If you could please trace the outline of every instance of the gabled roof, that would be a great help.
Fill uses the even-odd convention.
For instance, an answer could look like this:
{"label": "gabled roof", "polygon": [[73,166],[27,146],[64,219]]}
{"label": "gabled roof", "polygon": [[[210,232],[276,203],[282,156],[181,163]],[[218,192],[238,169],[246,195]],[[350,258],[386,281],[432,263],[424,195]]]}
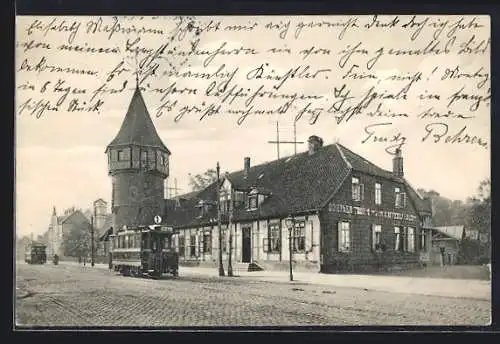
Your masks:
{"label": "gabled roof", "polygon": [[112,227],[113,222],[113,218],[112,214],[107,214],[109,215],[106,215],[105,221],[103,225],[103,229],[107,230],[108,229],[111,227]]}
{"label": "gabled roof", "polygon": [[80,215],[90,226],[90,222],[89,220],[81,210],[75,210],[66,216],[62,218],[60,224],[63,224],[69,221],[74,217]]}
{"label": "gabled roof", "polygon": [[[225,175],[235,190],[248,191],[255,189],[269,195],[256,210],[249,211],[241,208],[234,210],[234,221],[250,220],[261,218],[285,217],[290,214],[304,214],[318,211],[324,208],[343,184],[346,179],[353,171],[357,171],[384,178],[404,184],[408,191],[408,195],[417,209],[425,202],[405,180],[379,167],[338,143],[320,147],[312,156],[307,152],[253,166],[246,172],[242,170]],[[216,200],[216,183],[213,183],[204,190],[189,194],[189,197],[179,196],[180,205],[173,200],[165,200],[165,209],[167,224],[175,226],[193,226],[207,220],[216,218],[216,207],[211,207],[211,211],[203,218],[198,218],[199,212],[196,206],[200,200]]]}
{"label": "gabled roof", "polygon": [[113,230],[110,226],[109,228],[105,230],[103,234],[99,237],[99,241],[108,241],[110,235],[112,234]]}
{"label": "gabled roof", "polygon": [[343,156],[347,162],[351,166],[353,170],[371,175],[372,175],[399,182],[403,182],[403,178],[396,177],[392,172],[381,168],[369,161],[363,157],[355,153],[341,144],[337,143],[336,145],[340,150]]}
{"label": "gabled roof", "polygon": [[353,170],[367,174],[377,176],[386,179],[404,184],[406,191],[416,210],[422,213],[432,213],[431,203],[430,200],[423,198],[410,184],[404,177],[399,177],[395,175],[390,171],[381,168],[354,152],[340,144],[337,144],[348,164],[350,164]]}
{"label": "gabled roof", "polygon": [[107,149],[114,146],[131,145],[136,145],[154,147],[162,149],[170,154],[170,152],[159,137],[153,122],[152,121],[139,88],[136,87],[124,120],[118,133],[108,146]]}
{"label": "gabled roof", "polygon": [[93,202],[94,206],[96,204],[107,204],[107,202],[101,198],[98,199]]}

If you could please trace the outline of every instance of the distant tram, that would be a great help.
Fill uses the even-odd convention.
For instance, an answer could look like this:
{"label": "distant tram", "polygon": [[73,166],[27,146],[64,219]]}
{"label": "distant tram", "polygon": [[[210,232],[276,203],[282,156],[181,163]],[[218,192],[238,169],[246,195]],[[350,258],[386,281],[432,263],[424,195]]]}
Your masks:
{"label": "distant tram", "polygon": [[29,264],[45,264],[47,260],[46,245],[41,243],[34,243],[34,242],[29,245],[28,246],[25,252],[25,262]]}
{"label": "distant tram", "polygon": [[178,277],[179,263],[179,259],[178,254],[173,250],[172,239],[174,232],[171,227],[157,226],[150,226],[148,227],[129,228],[121,230],[114,234],[110,235],[111,244],[111,263],[114,270],[125,276],[146,277],[159,278],[166,272]]}

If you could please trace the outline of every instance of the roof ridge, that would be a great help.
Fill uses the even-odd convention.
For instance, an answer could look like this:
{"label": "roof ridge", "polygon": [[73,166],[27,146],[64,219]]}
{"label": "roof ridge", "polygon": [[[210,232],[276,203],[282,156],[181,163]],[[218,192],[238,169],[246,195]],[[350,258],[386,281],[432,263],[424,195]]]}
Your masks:
{"label": "roof ridge", "polygon": [[[250,166],[250,170],[254,168],[261,167],[269,164],[274,163],[292,158],[294,158],[308,154],[308,153],[309,152],[306,151],[295,154],[294,154],[277,159],[263,162],[256,165],[252,165]],[[229,173],[229,175],[242,172],[245,170],[243,169],[239,169],[237,170]],[[328,145],[324,145],[319,149],[323,149],[331,147],[335,145],[336,144],[330,144]]]}
{"label": "roof ridge", "polygon": [[344,153],[341,148],[339,143],[336,143],[334,144],[335,146],[338,150],[342,158],[348,166],[348,167],[352,169],[352,165],[351,164],[347,159],[344,154]]}
{"label": "roof ridge", "polygon": [[359,154],[346,147],[339,143],[335,143],[338,145],[343,149],[347,150],[350,153],[358,157],[369,164],[383,171],[388,173],[392,173],[392,171],[386,169],[381,167]]}

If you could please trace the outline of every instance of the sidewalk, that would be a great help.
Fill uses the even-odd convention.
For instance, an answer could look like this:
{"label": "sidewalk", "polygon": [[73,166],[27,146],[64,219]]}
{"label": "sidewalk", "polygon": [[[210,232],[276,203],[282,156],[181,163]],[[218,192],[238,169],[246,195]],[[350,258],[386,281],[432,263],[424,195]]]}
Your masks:
{"label": "sidewalk", "polygon": [[[422,278],[395,276],[385,276],[341,274],[326,274],[303,272],[294,272],[294,282],[289,282],[289,273],[286,271],[266,271],[252,272],[236,270],[234,275],[244,279],[280,283],[302,283],[335,287],[365,289],[376,291],[404,293],[459,298],[469,298],[483,300],[491,300],[491,282],[478,280],[464,279]],[[197,276],[218,277],[218,269],[194,267],[180,267],[180,279],[183,276]],[[104,269],[108,269],[108,264],[95,264],[95,268]],[[79,265],[78,263],[72,262],[61,262],[60,265]],[[91,268],[90,264],[86,264],[88,268]]]}
{"label": "sidewalk", "polygon": [[[236,271],[233,273],[241,278],[279,283],[302,283],[335,287],[363,289],[378,291],[404,293],[426,295],[459,298],[470,298],[484,300],[491,300],[491,286],[490,281],[455,279],[429,278],[418,278],[393,276],[358,275],[336,274],[326,274],[303,272],[294,272],[294,282],[289,282],[289,273],[285,271],[262,271],[256,272]],[[182,267],[180,271],[180,275],[195,275],[218,276],[218,269],[213,269],[190,267]]]}

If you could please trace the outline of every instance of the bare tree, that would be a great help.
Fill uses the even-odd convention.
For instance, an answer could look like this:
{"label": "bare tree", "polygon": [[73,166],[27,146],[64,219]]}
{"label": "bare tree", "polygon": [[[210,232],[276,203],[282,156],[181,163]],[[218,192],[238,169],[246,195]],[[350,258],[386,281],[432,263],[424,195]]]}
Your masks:
{"label": "bare tree", "polygon": [[190,178],[189,184],[193,191],[199,191],[204,189],[208,186],[216,181],[217,181],[217,171],[213,169],[208,169],[208,170],[203,173],[204,174],[199,174],[193,175],[189,174],[189,180]]}

